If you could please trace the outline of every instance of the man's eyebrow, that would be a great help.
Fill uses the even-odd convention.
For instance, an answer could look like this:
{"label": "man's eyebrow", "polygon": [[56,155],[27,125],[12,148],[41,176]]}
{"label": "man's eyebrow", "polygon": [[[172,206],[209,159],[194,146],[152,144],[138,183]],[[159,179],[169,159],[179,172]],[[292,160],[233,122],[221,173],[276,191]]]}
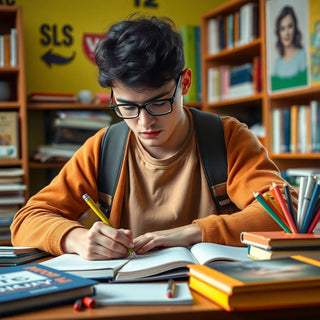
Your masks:
{"label": "man's eyebrow", "polygon": [[[168,91],[161,93],[151,98],[144,102],[144,104],[151,102],[158,99],[162,98],[170,92],[170,90],[169,89]],[[137,104],[137,103],[124,99],[120,97],[115,99],[117,100],[117,101],[122,103],[131,104]]]}

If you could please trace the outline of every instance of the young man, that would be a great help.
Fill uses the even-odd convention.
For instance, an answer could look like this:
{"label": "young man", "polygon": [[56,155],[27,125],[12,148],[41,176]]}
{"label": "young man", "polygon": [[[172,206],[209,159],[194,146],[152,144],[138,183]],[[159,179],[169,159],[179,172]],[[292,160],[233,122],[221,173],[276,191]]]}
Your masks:
{"label": "young man", "polygon": [[[76,253],[87,259],[108,259],[128,256],[127,248],[133,248],[136,253],[144,253],[156,247],[188,246],[201,241],[240,246],[239,236],[242,231],[265,230],[279,230],[278,226],[253,197],[253,191],[267,192],[272,182],[283,183],[277,168],[269,159],[266,151],[245,125],[230,117],[223,118],[224,136],[227,152],[228,173],[227,188],[229,196],[238,209],[232,214],[218,214],[203,171],[199,156],[195,130],[191,112],[183,106],[183,95],[187,94],[191,84],[191,70],[184,67],[184,60],[182,40],[169,19],[153,17],[149,19],[139,16],[115,24],[110,29],[105,40],[101,42],[96,51],[96,59],[99,69],[99,82],[104,87],[110,87],[112,92],[112,107],[118,117],[123,118],[130,130],[124,161],[110,216],[114,229],[98,221],[88,230],[77,221],[88,208],[81,195],[88,193],[96,202],[100,195],[97,186],[100,144],[106,129],[101,130],[84,144],[50,184],[28,201],[27,205],[17,213],[11,228],[13,246],[34,246],[56,255],[64,253]],[[295,202],[298,196],[291,189]]]}

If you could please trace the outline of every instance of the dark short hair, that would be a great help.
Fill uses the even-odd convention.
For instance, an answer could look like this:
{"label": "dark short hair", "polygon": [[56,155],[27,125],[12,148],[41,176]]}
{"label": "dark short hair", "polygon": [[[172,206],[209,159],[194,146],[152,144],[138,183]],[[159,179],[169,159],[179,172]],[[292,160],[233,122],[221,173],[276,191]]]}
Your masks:
{"label": "dark short hair", "polygon": [[157,17],[153,16],[149,18],[141,15],[134,14],[129,19],[113,24],[106,34],[106,38],[99,43],[96,49],[95,57],[99,70],[99,82],[102,87],[112,87],[115,80],[119,81],[129,87],[143,87],[143,86],[155,88],[160,87],[170,80],[173,79],[177,80],[184,67],[184,62],[183,43],[180,35],[175,29],[173,21],[166,17]]}

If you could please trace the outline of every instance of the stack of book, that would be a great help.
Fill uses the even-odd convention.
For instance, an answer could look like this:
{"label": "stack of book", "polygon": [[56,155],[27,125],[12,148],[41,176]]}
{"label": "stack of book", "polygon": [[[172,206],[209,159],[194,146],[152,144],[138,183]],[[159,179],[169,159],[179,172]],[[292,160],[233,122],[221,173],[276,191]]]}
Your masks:
{"label": "stack of book", "polygon": [[19,209],[21,204],[25,202],[24,190],[26,189],[26,185],[23,184],[23,178],[24,170],[21,168],[17,168],[14,167],[10,168],[0,168],[0,240],[5,241],[10,241],[11,236],[9,228],[12,222],[14,216]]}
{"label": "stack of book", "polygon": [[34,154],[34,159],[43,162],[50,160],[53,161],[64,161],[69,159],[85,141],[99,130],[110,125],[112,119],[111,116],[103,112],[85,111],[57,111],[53,126],[53,133],[52,142],[48,145],[42,145],[38,147]]}
{"label": "stack of book", "polygon": [[241,242],[248,246],[248,253],[249,257],[259,260],[264,260],[288,257],[295,255],[301,255],[319,260],[320,260],[320,234],[312,233],[314,234],[299,234],[287,233],[283,231],[263,231],[259,232],[245,232],[241,233]]}
{"label": "stack of book", "polygon": [[32,103],[74,103],[78,100],[77,99],[75,95],[71,93],[43,92],[33,92],[28,95],[28,101]]}
{"label": "stack of book", "polygon": [[255,260],[229,263],[222,262],[207,266],[195,264],[196,265],[189,265],[189,284],[190,288],[219,305],[227,311],[250,310],[278,308],[295,308],[303,306],[312,306],[320,304],[320,262],[312,259],[300,256],[293,256],[293,257],[259,261]]}
{"label": "stack of book", "polygon": [[33,247],[22,247],[4,246],[0,246],[0,266],[10,266],[19,265],[25,263],[30,262],[43,257],[48,256],[48,253]]}

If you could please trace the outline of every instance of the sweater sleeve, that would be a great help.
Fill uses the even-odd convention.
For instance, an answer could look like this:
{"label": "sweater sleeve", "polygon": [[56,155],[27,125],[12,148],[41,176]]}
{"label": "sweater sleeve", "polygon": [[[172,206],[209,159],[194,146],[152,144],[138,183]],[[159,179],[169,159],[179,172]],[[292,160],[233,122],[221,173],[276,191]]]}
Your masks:
{"label": "sweater sleeve", "polygon": [[[268,191],[273,182],[282,187],[284,182],[277,167],[268,156],[266,149],[263,147],[253,133],[249,130],[245,124],[241,124],[235,119],[226,116],[223,120],[228,163],[228,170],[227,191],[229,196],[232,201],[240,210],[232,214],[211,215],[205,218],[195,220],[202,230],[202,241],[207,242],[213,242],[230,245],[241,245],[240,238],[240,233],[244,231],[261,231],[280,230],[279,225],[274,221],[253,196],[253,192],[258,191],[263,193]],[[291,186],[290,189],[295,207],[297,206],[297,201],[298,195]]]}
{"label": "sweater sleeve", "polygon": [[97,185],[96,186],[100,145],[105,129],[103,129],[87,140],[84,144],[66,164],[48,186],[44,188],[31,198],[29,200],[25,206],[18,211],[11,226],[12,242],[14,246],[33,246],[55,255],[62,254],[61,241],[65,234],[74,228],[83,227],[77,220],[88,210],[87,204],[82,199],[83,194],[88,193],[96,202],[98,198]]}

